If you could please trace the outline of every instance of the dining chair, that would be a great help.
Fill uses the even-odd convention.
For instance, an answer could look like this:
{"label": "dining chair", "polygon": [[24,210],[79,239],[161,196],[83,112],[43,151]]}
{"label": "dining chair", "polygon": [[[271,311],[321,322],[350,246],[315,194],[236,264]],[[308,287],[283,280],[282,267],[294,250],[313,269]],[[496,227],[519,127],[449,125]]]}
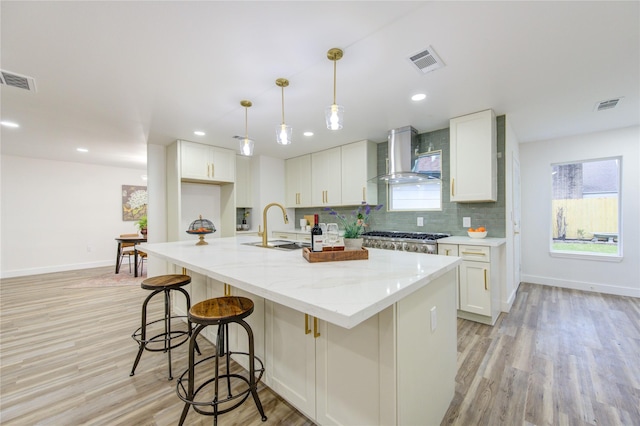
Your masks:
{"label": "dining chair", "polygon": [[142,276],[143,274],[143,263],[146,259],[147,261],[147,253],[140,250],[138,250],[138,258],[139,263],[138,270],[138,276]]}
{"label": "dining chair", "polygon": [[[134,256],[134,249],[135,243],[129,242],[121,242],[121,255],[119,260],[120,266],[119,264],[118,269],[120,268],[123,259],[126,255],[128,257],[129,269],[130,274],[131,272],[131,257]],[[138,234],[120,234],[120,238],[130,237],[135,238],[133,237],[138,237]]]}

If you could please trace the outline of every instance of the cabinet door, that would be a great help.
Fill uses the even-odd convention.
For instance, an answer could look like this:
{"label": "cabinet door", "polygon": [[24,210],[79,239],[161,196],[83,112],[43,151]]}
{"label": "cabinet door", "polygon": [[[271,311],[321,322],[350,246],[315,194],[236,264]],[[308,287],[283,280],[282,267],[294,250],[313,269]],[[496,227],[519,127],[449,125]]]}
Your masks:
{"label": "cabinet door", "polygon": [[285,161],[285,199],[286,207],[292,208],[301,207],[306,207],[311,205],[311,155],[306,155],[289,159]]}
{"label": "cabinet door", "polygon": [[311,419],[315,419],[316,413],[315,366],[315,343],[312,331],[312,318],[308,316],[308,321],[305,321],[305,314],[270,301],[265,301],[265,330],[266,384],[273,390]]}
{"label": "cabinet door", "polygon": [[218,182],[227,182],[231,183],[235,182],[235,167],[236,163],[235,159],[236,155],[233,150],[211,147],[211,161],[210,172],[211,180]]}
{"label": "cabinet door", "polygon": [[341,149],[338,147],[331,149],[322,151],[311,154],[311,163],[312,177],[311,181],[312,187],[312,206],[333,205],[339,205],[342,203],[341,188]]}
{"label": "cabinet door", "polygon": [[[379,333],[378,316],[375,315],[352,329],[347,329],[318,320],[320,334],[316,340],[316,369],[317,391],[316,423],[324,425],[332,424],[347,425],[381,425],[381,414],[387,401],[381,401],[382,395],[394,400],[394,388],[385,388],[382,393],[380,388],[381,360],[381,339]],[[390,340],[387,346],[394,346]]]}
{"label": "cabinet door", "polygon": [[251,159],[247,157],[236,155],[236,208],[252,208],[252,182]]}
{"label": "cabinet door", "polygon": [[210,180],[210,165],[212,160],[211,153],[211,147],[206,145],[182,141],[180,142],[181,166],[181,172],[180,177],[184,179]]}
{"label": "cabinet door", "polygon": [[496,119],[493,110],[487,110],[481,112],[451,119],[450,124],[450,148],[451,152],[450,163],[451,180],[450,185],[450,200],[457,202],[484,202],[497,200],[497,158]]}
{"label": "cabinet door", "polygon": [[[245,319],[251,328],[254,338],[254,352],[257,357],[261,359],[266,367],[264,329],[265,303],[264,299],[255,295],[227,285],[227,294],[248,298],[252,300],[254,304],[254,310],[252,314]],[[230,324],[229,338],[231,349],[235,351],[248,353],[248,337],[244,328],[237,324]],[[245,370],[249,369],[248,356],[239,356],[234,358]]]}
{"label": "cabinet door", "polygon": [[377,204],[377,182],[369,180],[376,177],[377,167],[377,148],[376,144],[367,140],[341,146],[341,167],[342,179],[341,194],[342,198],[341,205],[355,205],[365,202],[372,204]]}
{"label": "cabinet door", "polygon": [[460,292],[460,310],[487,316],[491,317],[491,310],[490,267],[490,263],[481,262],[463,261],[459,268]]}

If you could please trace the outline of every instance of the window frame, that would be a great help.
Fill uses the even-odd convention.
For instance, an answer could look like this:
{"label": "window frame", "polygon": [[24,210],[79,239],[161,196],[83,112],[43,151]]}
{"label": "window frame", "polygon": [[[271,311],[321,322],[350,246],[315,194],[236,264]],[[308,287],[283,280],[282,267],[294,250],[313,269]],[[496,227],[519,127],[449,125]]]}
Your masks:
{"label": "window frame", "polygon": [[[434,212],[443,210],[443,203],[442,166],[443,150],[433,150],[420,153],[416,153],[416,158],[414,161],[414,165],[412,169],[414,173],[421,173],[415,169],[418,159],[422,157],[429,156],[438,155],[440,159],[440,178],[424,182],[413,184],[389,184],[387,181],[387,211],[392,212],[406,212],[417,211]],[[393,190],[395,186],[433,185],[437,183],[439,186],[439,206],[434,208],[428,208],[412,207],[405,209],[394,208],[393,198]]]}
{"label": "window frame", "polygon": [[[549,200],[550,204],[548,210],[550,220],[549,225],[549,255],[553,257],[614,262],[620,262],[623,258],[623,237],[622,232],[623,226],[622,209],[622,182],[623,156],[612,156],[610,157],[604,157],[570,161],[559,162],[550,164],[550,195]],[[554,226],[553,219],[555,214],[553,206],[553,196],[554,192],[553,185],[553,171],[554,167],[566,165],[606,161],[608,160],[617,160],[618,164],[617,176],[618,182],[617,198],[618,218],[618,224],[617,253],[613,254],[609,254],[563,250],[554,249]]]}

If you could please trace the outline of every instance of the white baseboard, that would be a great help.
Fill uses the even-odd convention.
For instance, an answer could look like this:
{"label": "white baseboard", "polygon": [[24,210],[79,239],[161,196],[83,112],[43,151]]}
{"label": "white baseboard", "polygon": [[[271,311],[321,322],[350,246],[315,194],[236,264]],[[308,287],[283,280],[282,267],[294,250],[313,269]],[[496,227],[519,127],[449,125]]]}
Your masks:
{"label": "white baseboard", "polygon": [[0,279],[9,278],[50,273],[93,268],[108,266],[113,266],[115,271],[114,259],[80,264],[60,265],[16,270],[4,271],[0,271]]}
{"label": "white baseboard", "polygon": [[517,292],[517,288],[511,292],[511,293],[506,301],[504,299],[501,303],[501,311],[506,313],[510,312],[510,310],[512,306],[516,296]]}
{"label": "white baseboard", "polygon": [[635,297],[640,297],[640,288],[633,288],[618,286],[586,282],[579,281],[563,280],[547,277],[526,274],[522,274],[522,282],[526,282],[530,283],[571,289],[615,295]]}

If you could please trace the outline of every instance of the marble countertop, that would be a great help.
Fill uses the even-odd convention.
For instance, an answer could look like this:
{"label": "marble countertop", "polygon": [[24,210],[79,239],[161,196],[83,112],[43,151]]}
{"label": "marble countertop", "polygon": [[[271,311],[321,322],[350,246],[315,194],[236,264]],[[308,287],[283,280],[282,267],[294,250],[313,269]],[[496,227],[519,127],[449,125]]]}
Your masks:
{"label": "marble countertop", "polygon": [[440,244],[456,244],[473,245],[477,245],[493,247],[498,247],[506,243],[506,238],[500,238],[488,237],[480,239],[476,238],[472,238],[468,236],[453,236],[439,239],[436,241]]}
{"label": "marble countertop", "polygon": [[301,250],[288,251],[251,246],[244,243],[261,241],[254,236],[238,236],[208,240],[208,245],[196,246],[193,241],[147,244],[140,245],[142,249],[149,254],[183,267],[191,271],[205,275],[256,295],[345,328],[352,328],[372,316],[378,313],[456,267],[461,261],[460,257],[431,255],[375,249],[369,249],[369,259],[332,262],[309,263],[302,255]]}

